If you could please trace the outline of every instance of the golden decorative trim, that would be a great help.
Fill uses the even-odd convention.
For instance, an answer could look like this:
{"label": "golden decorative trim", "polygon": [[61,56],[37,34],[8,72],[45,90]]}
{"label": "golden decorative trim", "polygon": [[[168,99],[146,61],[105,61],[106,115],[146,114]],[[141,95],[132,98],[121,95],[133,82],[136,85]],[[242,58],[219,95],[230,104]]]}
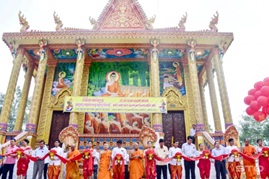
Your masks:
{"label": "golden decorative trim", "polygon": [[162,95],[162,96],[167,98],[167,106],[168,110],[185,110],[187,106],[187,103],[186,96],[182,96],[182,95],[179,91],[179,90],[174,87],[169,87],[165,89]]}

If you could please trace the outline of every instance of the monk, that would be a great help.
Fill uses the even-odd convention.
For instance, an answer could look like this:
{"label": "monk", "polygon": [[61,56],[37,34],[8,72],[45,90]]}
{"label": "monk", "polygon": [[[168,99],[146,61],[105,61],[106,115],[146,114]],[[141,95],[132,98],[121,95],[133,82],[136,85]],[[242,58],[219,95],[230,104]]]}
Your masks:
{"label": "monk", "polygon": [[109,134],[109,124],[108,120],[104,117],[101,119],[101,124],[100,122],[98,128],[99,134]]}
{"label": "monk", "polygon": [[[256,175],[257,175],[255,164],[255,160],[245,159],[245,157],[243,161],[246,175],[246,178],[249,179],[256,179]],[[245,147],[243,149],[243,153],[247,155],[248,156],[252,157],[255,153],[256,151],[255,147],[249,144],[249,140],[247,137],[244,141],[245,143]]]}
{"label": "monk", "polygon": [[[66,179],[78,179],[80,178],[79,173],[78,161],[69,161],[66,165]],[[71,144],[70,146],[70,150],[67,154],[67,158],[70,159],[79,155],[81,153],[76,149],[76,145],[75,144]]]}
{"label": "monk", "polygon": [[144,155],[142,151],[137,148],[139,147],[138,143],[134,143],[133,148],[134,146],[134,149],[130,155],[130,178],[133,179],[141,179],[144,173],[144,168],[142,158],[143,160]]}
{"label": "monk", "polygon": [[101,96],[105,96],[103,97],[113,96],[113,97],[117,96],[121,97],[124,96],[120,90],[120,86],[117,80],[116,79],[116,73],[114,72],[113,71],[110,75],[110,79],[111,80],[107,81],[106,86],[106,93]]}
{"label": "monk", "polygon": [[20,148],[24,150],[24,151],[21,155],[19,159],[18,158],[17,167],[17,177],[18,179],[20,178],[24,179],[26,176],[30,160],[27,156],[24,155],[24,153],[30,155],[31,153],[31,148],[29,145],[28,147],[29,141],[28,139],[24,139],[22,142],[22,147]]}
{"label": "monk", "polygon": [[110,179],[112,178],[110,170],[111,170],[110,161],[112,152],[109,150],[108,149],[108,144],[104,144],[104,151],[101,152],[101,156],[99,166],[98,179]]}
{"label": "monk", "polygon": [[236,153],[231,152],[234,151],[239,151],[238,147],[234,145],[234,140],[235,139],[231,138],[227,141],[229,142],[229,146],[226,147],[226,153],[229,154],[228,160],[228,168],[229,174],[231,179],[240,179],[241,175],[241,166],[239,160],[238,152]]}
{"label": "monk", "polygon": [[[200,171],[200,175],[201,179],[209,179],[210,175],[211,162],[210,162],[209,158],[204,158],[206,157],[202,158],[199,161],[198,165],[197,165]],[[200,156],[203,152],[204,148],[204,144],[200,143],[199,146],[199,150],[200,150],[199,152]]]}

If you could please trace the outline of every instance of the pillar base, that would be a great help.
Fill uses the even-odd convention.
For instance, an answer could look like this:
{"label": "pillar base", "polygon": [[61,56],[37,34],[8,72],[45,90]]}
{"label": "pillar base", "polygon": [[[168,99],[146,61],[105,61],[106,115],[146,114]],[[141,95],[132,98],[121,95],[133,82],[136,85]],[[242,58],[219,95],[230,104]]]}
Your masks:
{"label": "pillar base", "polygon": [[0,123],[0,131],[6,132],[8,127],[8,124],[6,123]]}

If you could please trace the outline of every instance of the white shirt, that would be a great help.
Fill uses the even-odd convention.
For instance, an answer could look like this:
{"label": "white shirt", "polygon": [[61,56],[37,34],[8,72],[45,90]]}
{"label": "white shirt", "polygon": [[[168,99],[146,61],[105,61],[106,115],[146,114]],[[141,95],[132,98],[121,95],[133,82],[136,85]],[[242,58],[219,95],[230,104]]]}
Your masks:
{"label": "white shirt", "polygon": [[[61,165],[61,160],[56,156],[55,155],[53,160],[52,160],[48,157],[50,156],[46,157],[49,158],[49,165],[53,165],[57,166]],[[64,154],[63,149],[60,147],[55,147],[50,150],[55,150],[56,151],[58,155],[63,156]]]}
{"label": "white shirt", "polygon": [[193,143],[189,144],[188,143],[184,143],[182,146],[182,152],[185,156],[190,157],[195,157],[197,154],[196,148],[194,144]]}
{"label": "white shirt", "polygon": [[34,158],[35,157],[39,157],[42,158],[49,152],[47,148],[43,147],[43,149],[42,149],[39,147],[35,149],[33,153]]}
{"label": "white shirt", "polygon": [[[115,147],[112,151],[112,161],[116,155],[117,154],[121,154],[123,156],[124,160],[124,165],[127,165],[127,161],[128,157],[126,149],[121,147],[122,148]],[[115,162],[116,164],[116,161]]]}
{"label": "white shirt", "polygon": [[[227,146],[225,150],[226,150],[226,154],[231,154],[231,151],[235,149],[239,151],[239,148],[237,146],[233,145],[234,146]],[[237,162],[239,161],[239,157],[235,158],[234,155],[230,155],[232,156],[228,157],[228,162],[238,161]]]}
{"label": "white shirt", "polygon": [[[46,157],[44,161],[44,164],[48,164],[50,160],[49,157]],[[48,148],[45,144],[44,149],[45,147],[48,151]]]}
{"label": "white shirt", "polygon": [[[179,148],[171,147],[169,150],[169,158],[174,157],[176,153],[180,152],[181,154],[182,152],[183,151]],[[175,166],[176,165],[182,165],[182,158],[179,163],[178,161],[177,163],[177,159],[173,158],[170,162],[170,164]]]}
{"label": "white shirt", "polygon": [[221,146],[218,148],[214,148],[212,151],[212,156],[216,157],[221,155],[226,154],[225,148]]}
{"label": "white shirt", "polygon": [[[99,152],[98,152],[94,149],[95,150],[95,153],[93,153],[93,156],[94,156],[94,165],[98,165],[99,164],[100,155]],[[93,151],[94,152],[94,151]]]}
{"label": "white shirt", "polygon": [[263,147],[262,145],[262,147],[258,146],[256,146],[256,152],[259,153],[262,151]]}
{"label": "white shirt", "polygon": [[129,165],[130,159],[129,158],[129,154],[127,152],[127,156],[128,158],[126,160],[126,164],[124,165]]}
{"label": "white shirt", "polygon": [[190,131],[190,136],[195,136],[196,132],[196,129],[191,128]]}
{"label": "white shirt", "polygon": [[[169,154],[168,148],[165,146],[162,147],[164,148],[158,147],[157,146],[154,150],[157,156],[161,158],[162,159],[167,158]],[[167,163],[156,160],[156,165],[167,165]]]}

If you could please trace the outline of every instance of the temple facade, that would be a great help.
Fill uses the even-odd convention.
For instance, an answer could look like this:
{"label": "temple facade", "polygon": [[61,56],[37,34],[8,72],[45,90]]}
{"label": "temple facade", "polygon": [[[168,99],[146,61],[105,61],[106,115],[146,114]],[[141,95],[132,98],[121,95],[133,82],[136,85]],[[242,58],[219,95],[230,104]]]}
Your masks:
{"label": "temple facade", "polygon": [[[9,48],[14,58],[14,62],[0,119],[0,133],[2,143],[14,137],[20,140],[27,136],[31,136],[33,146],[36,141],[43,140],[51,146],[62,130],[71,125],[78,133],[80,147],[84,147],[86,140],[93,140],[95,144],[101,147],[104,142],[110,142],[113,146],[118,138],[123,138],[127,149],[135,141],[143,140],[148,131],[144,127],[150,128],[161,137],[165,137],[166,145],[170,146],[174,139],[184,143],[192,125],[196,124],[198,133],[197,138],[211,148],[213,139],[224,142],[227,136],[237,136],[237,132],[234,128],[222,64],[223,57],[233,40],[233,33],[218,32],[216,25],[218,21],[218,13],[214,14],[210,22],[209,29],[200,31],[185,31],[186,14],[181,18],[177,27],[157,29],[153,28],[155,17],[147,18],[139,3],[134,0],[111,0],[97,20],[90,18],[93,28],[89,29],[63,28],[63,24],[58,15],[54,12],[54,18],[56,25],[56,31],[28,31],[29,25],[24,16],[20,12],[19,16],[22,26],[21,31],[16,33],[4,33],[2,38]],[[112,97],[115,90],[117,91],[116,96],[129,97],[166,97],[168,114],[156,113],[150,114],[142,113],[95,113],[88,111],[84,113],[63,113],[64,100],[66,96],[89,96]],[[20,70],[25,70],[25,79],[15,127],[13,133],[7,132],[8,120]],[[209,133],[208,117],[204,91],[205,84],[209,86],[211,104],[214,120],[215,133]],[[28,95],[32,97],[30,112],[25,131],[22,131],[22,123]],[[217,100],[216,85],[218,85],[222,108],[220,112]],[[29,95],[29,87],[34,82],[34,93]],[[221,116],[223,114],[225,129],[221,125]],[[216,75],[218,84],[214,84],[214,75]],[[112,77],[117,83],[110,82]],[[33,76],[35,80],[31,80]]]}

